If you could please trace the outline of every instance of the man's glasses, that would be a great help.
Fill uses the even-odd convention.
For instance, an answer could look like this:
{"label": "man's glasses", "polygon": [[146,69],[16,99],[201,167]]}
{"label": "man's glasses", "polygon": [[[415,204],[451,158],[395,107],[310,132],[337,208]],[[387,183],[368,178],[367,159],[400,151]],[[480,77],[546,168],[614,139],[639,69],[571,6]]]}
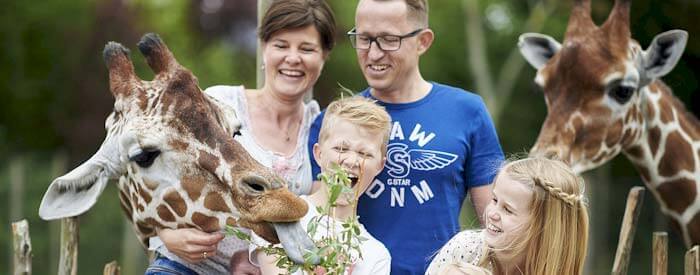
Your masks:
{"label": "man's glasses", "polygon": [[401,45],[401,41],[406,38],[414,37],[424,30],[424,28],[420,28],[409,33],[404,35],[383,35],[375,37],[370,36],[366,35],[358,34],[357,35],[355,27],[347,33],[347,34],[351,43],[352,47],[356,49],[366,50],[370,49],[372,42],[376,42],[376,44],[381,50],[386,51],[395,51],[399,49]]}

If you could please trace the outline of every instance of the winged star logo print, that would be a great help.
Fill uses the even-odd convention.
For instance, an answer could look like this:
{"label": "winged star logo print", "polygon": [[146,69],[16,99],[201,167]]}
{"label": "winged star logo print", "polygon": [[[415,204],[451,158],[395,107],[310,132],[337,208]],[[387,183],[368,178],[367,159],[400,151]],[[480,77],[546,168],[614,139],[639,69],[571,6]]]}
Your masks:
{"label": "winged star logo print", "polygon": [[415,149],[407,150],[408,146],[406,144],[398,143],[393,143],[388,146],[387,153],[387,161],[386,166],[387,172],[391,177],[398,178],[404,178],[409,174],[411,169],[426,171],[438,169],[448,166],[457,159],[457,155],[439,151],[419,149]]}

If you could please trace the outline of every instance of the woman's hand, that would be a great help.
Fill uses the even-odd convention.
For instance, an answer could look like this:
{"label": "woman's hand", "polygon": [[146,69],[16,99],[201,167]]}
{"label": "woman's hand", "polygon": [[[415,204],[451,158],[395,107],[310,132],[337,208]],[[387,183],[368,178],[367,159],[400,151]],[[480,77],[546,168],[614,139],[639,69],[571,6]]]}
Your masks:
{"label": "woman's hand", "polygon": [[224,238],[224,235],[220,233],[208,233],[192,228],[186,228],[184,229],[162,229],[158,230],[158,235],[165,245],[168,250],[187,262],[195,264],[202,261],[208,257],[215,255],[218,242]]}

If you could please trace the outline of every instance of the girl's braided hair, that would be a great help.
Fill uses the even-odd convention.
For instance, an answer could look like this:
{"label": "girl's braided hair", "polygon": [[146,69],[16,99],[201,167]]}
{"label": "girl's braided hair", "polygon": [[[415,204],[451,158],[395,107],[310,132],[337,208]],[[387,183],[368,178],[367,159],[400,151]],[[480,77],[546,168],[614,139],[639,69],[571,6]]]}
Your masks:
{"label": "girl's braided hair", "polygon": [[561,188],[554,185],[552,182],[540,179],[539,177],[533,177],[533,181],[536,185],[541,187],[551,195],[556,198],[561,200],[569,205],[574,206],[581,202],[585,199],[582,194],[574,194],[568,193]]}

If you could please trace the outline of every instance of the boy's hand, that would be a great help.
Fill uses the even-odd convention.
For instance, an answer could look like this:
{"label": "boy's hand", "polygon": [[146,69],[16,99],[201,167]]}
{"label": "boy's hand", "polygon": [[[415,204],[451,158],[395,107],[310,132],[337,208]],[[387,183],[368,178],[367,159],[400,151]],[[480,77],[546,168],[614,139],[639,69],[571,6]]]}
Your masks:
{"label": "boy's hand", "polygon": [[224,238],[224,235],[220,233],[208,233],[192,228],[188,228],[184,229],[162,229],[158,230],[158,234],[168,250],[187,262],[195,264],[201,262],[207,258],[215,255],[218,242]]}

